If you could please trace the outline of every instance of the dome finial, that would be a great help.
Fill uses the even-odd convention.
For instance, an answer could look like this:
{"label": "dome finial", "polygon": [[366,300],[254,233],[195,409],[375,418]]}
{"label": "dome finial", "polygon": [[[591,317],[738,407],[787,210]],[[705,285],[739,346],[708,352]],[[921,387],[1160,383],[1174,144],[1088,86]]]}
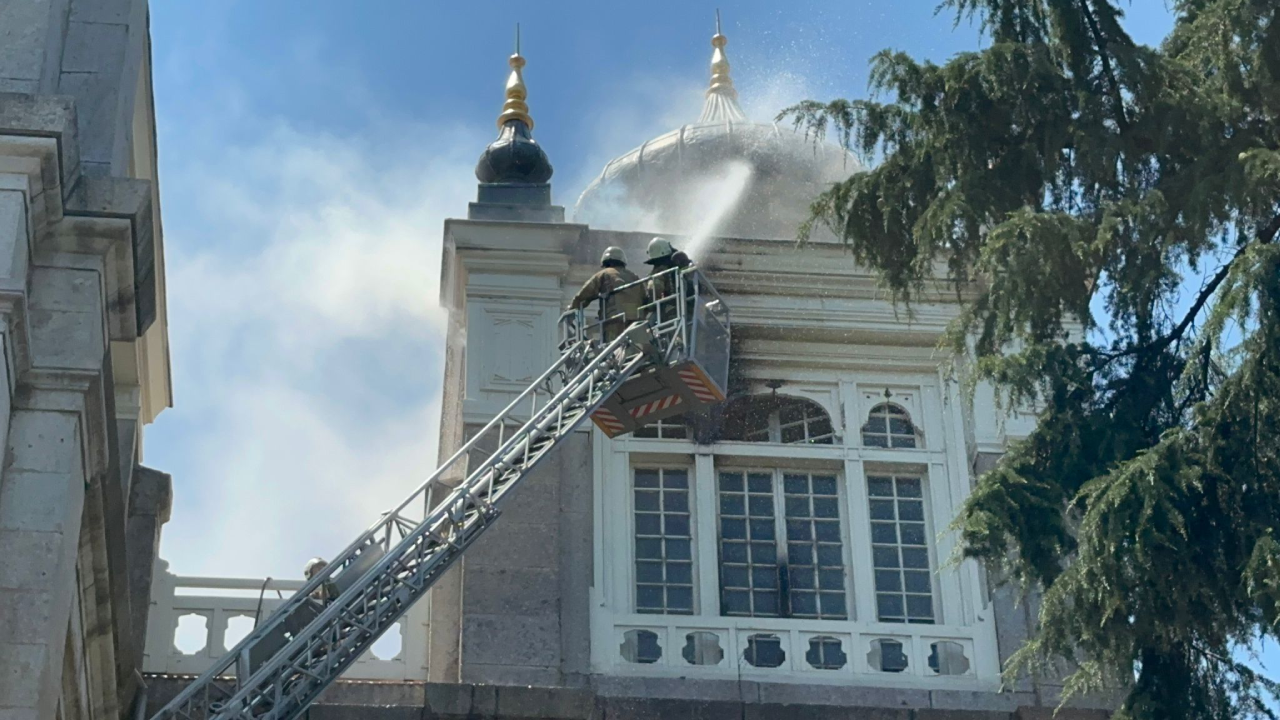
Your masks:
{"label": "dome finial", "polygon": [[503,110],[497,120],[500,136],[485,149],[477,163],[476,176],[484,184],[543,184],[548,182],[554,171],[544,151],[533,138],[531,132],[533,124],[526,101],[527,93],[521,71],[526,61],[520,53],[519,25],[517,23],[515,53],[508,58],[511,71],[506,86]]}
{"label": "dome finial", "polygon": [[724,52],[724,48],[727,44],[727,38],[721,33],[721,22],[719,8],[716,12],[716,32],[711,41],[713,48],[711,67],[711,80],[700,122],[746,121],[746,117],[737,102],[737,93],[730,76],[730,65]]}
{"label": "dome finial", "polygon": [[509,57],[509,64],[511,71],[506,84],[505,93],[506,100],[502,111],[497,120],[498,127],[502,128],[509,120],[522,120],[531,130],[534,125],[526,102],[527,90],[522,75],[522,69],[527,63],[520,53],[520,41],[519,24],[516,23],[515,53]]}

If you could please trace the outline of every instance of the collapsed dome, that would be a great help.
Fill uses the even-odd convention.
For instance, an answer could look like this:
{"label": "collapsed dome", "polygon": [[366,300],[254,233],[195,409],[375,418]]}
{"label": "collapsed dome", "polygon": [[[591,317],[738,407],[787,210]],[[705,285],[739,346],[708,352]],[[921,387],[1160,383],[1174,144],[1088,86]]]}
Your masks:
{"label": "collapsed dome", "polygon": [[856,159],[842,148],[774,124],[761,124],[721,117],[704,110],[704,120],[661,135],[607,164],[600,176],[587,187],[576,204],[575,221],[606,229],[681,235],[713,234],[723,236],[768,239],[794,239],[801,223],[809,216],[810,205],[819,194],[863,169]]}

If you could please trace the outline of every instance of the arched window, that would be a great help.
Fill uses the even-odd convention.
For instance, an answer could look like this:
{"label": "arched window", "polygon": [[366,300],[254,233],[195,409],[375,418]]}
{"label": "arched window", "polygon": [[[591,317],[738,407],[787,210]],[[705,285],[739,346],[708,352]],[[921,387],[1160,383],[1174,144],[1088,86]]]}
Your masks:
{"label": "arched window", "polygon": [[772,395],[752,396],[738,399],[728,406],[722,418],[720,440],[798,444],[833,444],[835,440],[834,426],[827,411],[815,402],[803,398]]}
{"label": "arched window", "polygon": [[894,403],[881,403],[871,409],[866,423],[861,427],[863,446],[887,448],[917,448],[918,432],[906,410]]}

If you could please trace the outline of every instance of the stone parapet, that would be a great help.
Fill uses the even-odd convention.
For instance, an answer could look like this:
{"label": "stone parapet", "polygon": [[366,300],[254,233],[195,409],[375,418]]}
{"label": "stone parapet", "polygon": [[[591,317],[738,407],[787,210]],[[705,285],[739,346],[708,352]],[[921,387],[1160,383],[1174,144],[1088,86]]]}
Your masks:
{"label": "stone parapet", "polygon": [[[751,682],[733,683],[700,681],[619,683],[614,679],[591,677],[586,686],[573,688],[472,684],[339,682],[329,688],[307,714],[313,720],[424,720],[685,720],[799,720],[1037,720],[1054,716],[1055,720],[1105,720],[1110,714],[1103,709],[1067,707],[1057,712],[1034,705],[1035,697],[1024,693],[957,693],[950,691],[898,691],[886,689],[788,685],[784,696],[773,693],[774,686]],[[166,702],[180,691],[189,678],[156,676],[148,678],[151,707]]]}

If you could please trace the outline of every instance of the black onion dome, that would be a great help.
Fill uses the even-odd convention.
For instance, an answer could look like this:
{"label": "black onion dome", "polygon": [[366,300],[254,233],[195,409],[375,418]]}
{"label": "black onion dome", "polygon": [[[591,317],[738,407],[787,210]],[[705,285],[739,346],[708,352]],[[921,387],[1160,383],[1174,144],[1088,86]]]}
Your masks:
{"label": "black onion dome", "polygon": [[522,119],[510,119],[503,125],[498,138],[487,146],[477,162],[475,173],[479,182],[494,184],[526,183],[535,184],[547,183],[553,175],[553,168],[544,150],[532,137],[529,126]]}

